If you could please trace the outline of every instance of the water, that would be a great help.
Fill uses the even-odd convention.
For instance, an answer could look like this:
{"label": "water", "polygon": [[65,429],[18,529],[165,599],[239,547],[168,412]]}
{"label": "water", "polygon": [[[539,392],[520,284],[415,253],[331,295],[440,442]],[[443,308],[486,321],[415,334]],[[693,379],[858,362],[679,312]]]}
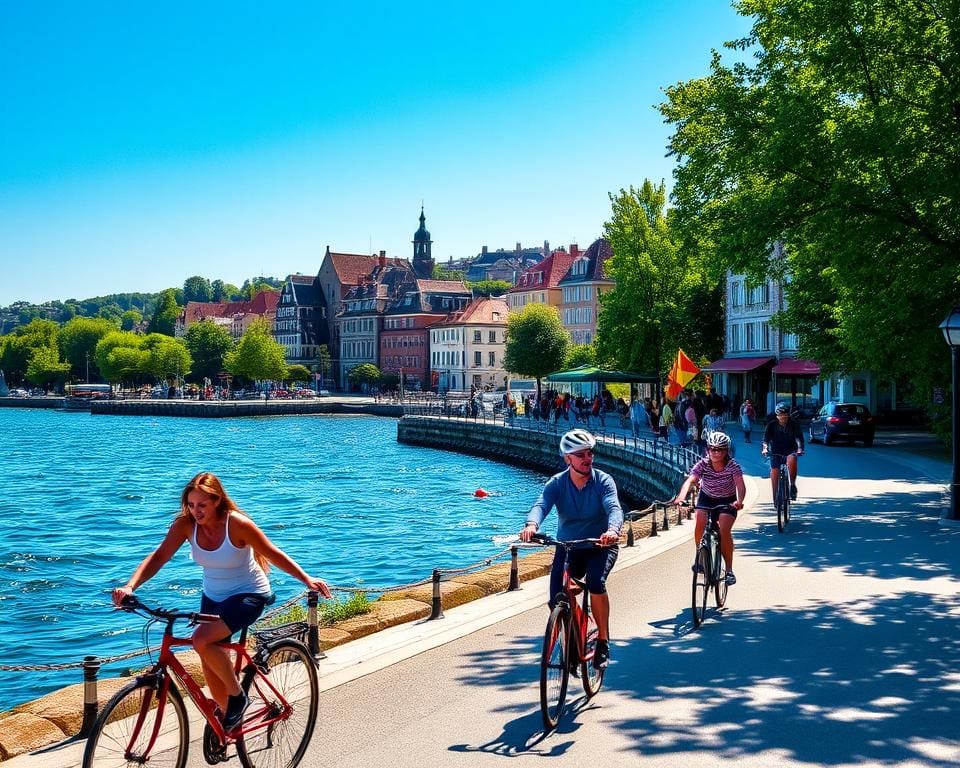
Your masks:
{"label": "water", "polygon": [[[537,473],[477,458],[396,443],[396,420],[371,417],[302,416],[248,419],[192,419],[94,416],[60,411],[0,408],[0,577],[0,665],[79,662],[87,653],[107,657],[143,648],[140,619],[110,609],[109,589],[126,582],[135,566],[159,543],[176,512],[183,485],[200,470],[217,473],[238,505],[281,547],[307,570],[334,585],[380,587],[428,579],[433,568],[466,566],[501,551],[505,537],[516,532],[544,482]],[[137,591],[145,600],[188,609],[198,606],[201,576],[185,545],[160,573]],[[79,669],[56,672],[0,672],[0,711],[82,679]],[[274,567],[269,573],[279,600],[301,593],[303,585]],[[142,658],[106,667],[102,674],[109,677],[146,661]],[[472,492],[481,486],[492,494],[477,500]]]}

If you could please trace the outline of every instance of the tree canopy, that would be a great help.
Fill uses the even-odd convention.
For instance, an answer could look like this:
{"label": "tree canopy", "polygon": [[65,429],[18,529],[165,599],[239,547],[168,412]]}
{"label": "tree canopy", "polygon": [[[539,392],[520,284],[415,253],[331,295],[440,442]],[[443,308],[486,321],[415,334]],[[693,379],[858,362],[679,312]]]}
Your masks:
{"label": "tree canopy", "polygon": [[71,374],[80,380],[86,380],[88,367],[91,380],[95,380],[101,376],[96,363],[95,349],[99,341],[108,334],[118,329],[118,324],[103,318],[90,318],[78,316],[64,324],[59,331],[58,343],[64,358],[71,366]]}
{"label": "tree canopy", "polygon": [[818,359],[823,369],[845,372],[864,369],[913,382],[926,402],[931,384],[948,384],[948,356],[937,326],[960,296],[960,57],[960,18],[955,0],[904,2],[900,0],[739,0],[738,11],[755,19],[749,36],[727,47],[753,56],[728,66],[715,54],[709,76],[670,87],[661,111],[674,129],[669,151],[678,159],[674,196],[679,227],[711,255],[715,273],[728,267],[758,279],[770,275],[784,279],[788,308],[780,319],[784,328],[799,334],[801,355]]}
{"label": "tree canopy", "polygon": [[180,311],[180,307],[177,302],[175,289],[166,289],[160,294],[153,314],[147,329],[149,333],[160,333],[170,336],[174,336],[177,317]]}
{"label": "tree canopy", "polygon": [[569,336],[562,323],[559,313],[556,308],[538,303],[528,305],[518,312],[508,317],[507,339],[505,347],[504,366],[506,370],[517,375],[536,379],[539,398],[542,377],[562,368],[570,342]]}
{"label": "tree canopy", "polygon": [[382,375],[380,369],[372,363],[362,363],[352,368],[348,373],[348,380],[351,384],[358,385],[362,384],[373,385],[379,383]]}
{"label": "tree canopy", "polygon": [[234,344],[232,336],[226,329],[210,320],[206,319],[191,325],[187,330],[184,340],[193,360],[193,373],[196,379],[208,378],[213,382],[224,367],[224,357],[233,348]]}
{"label": "tree canopy", "polygon": [[258,319],[253,322],[233,349],[226,353],[224,360],[224,366],[231,374],[253,380],[284,380],[287,375],[284,347],[275,341],[271,333],[269,324],[266,320]]}

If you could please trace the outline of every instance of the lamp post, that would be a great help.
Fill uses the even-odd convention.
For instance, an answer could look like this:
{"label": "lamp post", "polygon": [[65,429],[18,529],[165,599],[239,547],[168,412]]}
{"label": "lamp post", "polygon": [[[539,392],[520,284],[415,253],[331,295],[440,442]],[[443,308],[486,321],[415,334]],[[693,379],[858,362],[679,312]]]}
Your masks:
{"label": "lamp post", "polygon": [[956,524],[960,524],[960,388],[960,329],[960,305],[955,305],[939,327],[943,333],[946,343],[950,346],[952,359],[952,392],[951,405],[952,415],[951,419],[952,429],[951,435],[953,464],[950,491],[950,506],[946,518]]}

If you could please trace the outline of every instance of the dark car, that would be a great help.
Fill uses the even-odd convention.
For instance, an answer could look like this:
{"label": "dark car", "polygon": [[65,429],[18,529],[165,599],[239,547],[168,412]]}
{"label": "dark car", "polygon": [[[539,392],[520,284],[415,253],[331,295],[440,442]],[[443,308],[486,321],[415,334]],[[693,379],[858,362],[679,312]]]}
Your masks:
{"label": "dark car", "polygon": [[821,439],[826,445],[839,438],[846,438],[851,444],[858,440],[862,440],[865,446],[871,446],[874,441],[876,423],[868,408],[860,403],[839,403],[831,402],[823,406],[809,423],[809,441],[814,442]]}

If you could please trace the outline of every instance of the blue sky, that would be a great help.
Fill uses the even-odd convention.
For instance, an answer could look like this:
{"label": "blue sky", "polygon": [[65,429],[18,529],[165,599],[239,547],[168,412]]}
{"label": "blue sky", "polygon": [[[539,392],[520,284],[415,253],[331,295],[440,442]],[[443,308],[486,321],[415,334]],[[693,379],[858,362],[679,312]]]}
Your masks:
{"label": "blue sky", "polygon": [[669,130],[654,107],[672,83],[706,74],[711,50],[747,32],[750,24],[722,0],[543,2],[297,3],[24,3],[0,2],[0,305],[173,288],[195,273],[237,284],[257,274],[316,273],[327,245],[336,251],[410,256],[422,200],[437,260],[476,254],[484,246],[590,244],[611,212],[608,194],[650,178],[670,182],[672,161],[664,156]]}

